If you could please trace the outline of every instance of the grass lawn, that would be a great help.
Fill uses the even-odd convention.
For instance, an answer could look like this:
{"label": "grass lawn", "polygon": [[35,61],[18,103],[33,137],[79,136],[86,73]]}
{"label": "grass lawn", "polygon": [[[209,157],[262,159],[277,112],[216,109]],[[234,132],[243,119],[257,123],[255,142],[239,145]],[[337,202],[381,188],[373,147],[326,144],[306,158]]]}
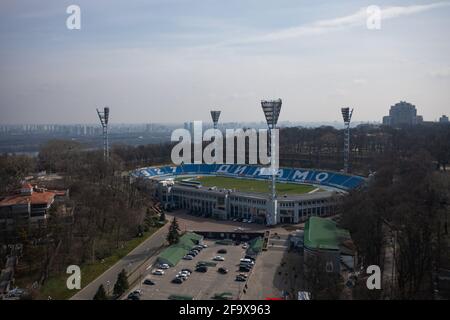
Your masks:
{"label": "grass lawn", "polygon": [[[103,262],[99,261],[94,263],[85,264],[80,266],[81,270],[81,287],[83,288],[111,267],[122,258],[144,241],[160,228],[153,228],[143,234],[143,237],[134,238],[124,243],[123,248],[118,249],[109,257],[105,258]],[[77,293],[80,290],[68,290],[66,284],[66,280],[71,275],[63,273],[63,274],[52,276],[45,282],[40,291],[38,299],[47,299],[49,295],[53,300],[64,300],[68,299]]]}
{"label": "grass lawn", "polygon": [[[234,189],[244,192],[248,192],[269,193],[269,181],[254,180],[233,178],[229,177],[203,176],[196,179],[202,183],[203,186],[210,187],[215,186],[219,188]],[[300,194],[307,193],[315,189],[316,187],[309,185],[303,184],[281,183],[277,183],[276,187],[277,189],[277,193],[281,195],[286,194]]]}

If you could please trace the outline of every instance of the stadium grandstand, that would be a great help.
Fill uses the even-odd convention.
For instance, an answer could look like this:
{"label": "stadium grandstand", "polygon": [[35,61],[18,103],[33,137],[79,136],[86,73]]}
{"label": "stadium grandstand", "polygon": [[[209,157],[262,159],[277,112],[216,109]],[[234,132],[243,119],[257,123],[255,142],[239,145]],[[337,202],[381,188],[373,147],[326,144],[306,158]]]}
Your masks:
{"label": "stadium grandstand", "polygon": [[[133,178],[149,180],[153,186],[154,194],[163,205],[165,209],[184,209],[191,214],[219,219],[229,219],[266,224],[271,215],[269,189],[267,185],[267,192],[253,192],[240,187],[252,180],[255,185],[268,180],[270,176],[265,173],[265,167],[252,165],[207,164],[186,164],[178,166],[149,167],[138,169],[132,173]],[[364,185],[365,178],[358,176],[329,171],[295,168],[279,168],[277,181],[282,185],[292,184],[302,186],[312,186],[312,188],[299,189],[298,193],[294,192],[284,193],[279,190],[277,197],[277,223],[298,223],[306,220],[311,216],[325,216],[335,214],[339,199],[349,191]],[[235,188],[223,187],[219,178],[235,178]],[[217,177],[217,185],[204,186],[201,177]]]}

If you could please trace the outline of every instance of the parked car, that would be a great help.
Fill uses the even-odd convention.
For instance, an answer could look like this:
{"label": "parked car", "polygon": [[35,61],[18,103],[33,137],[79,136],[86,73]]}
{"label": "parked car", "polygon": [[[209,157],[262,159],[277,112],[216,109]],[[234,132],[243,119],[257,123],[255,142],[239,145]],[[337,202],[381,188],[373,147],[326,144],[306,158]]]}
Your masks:
{"label": "parked car", "polygon": [[186,275],[178,274],[174,277],[177,278],[178,278],[184,281],[187,280],[187,276]]}
{"label": "parked car", "polygon": [[154,275],[162,275],[160,276],[164,275],[164,270],[160,269],[157,269],[152,272]]}
{"label": "parked car", "polygon": [[235,280],[237,281],[244,282],[247,280],[246,278],[239,275],[237,275]]}
{"label": "parked car", "polygon": [[128,295],[127,299],[130,300],[140,300],[141,292],[141,290],[136,290],[132,292]]}
{"label": "parked car", "polygon": [[255,262],[250,259],[244,258],[242,259],[240,259],[240,263],[246,263],[251,264],[253,265],[254,263]]}
{"label": "parked car", "polygon": [[168,269],[171,267],[167,264],[160,264],[159,267],[161,269]]}
{"label": "parked car", "polygon": [[192,270],[187,268],[185,268],[180,271],[185,272],[189,272],[187,273],[192,274]]}
{"label": "parked car", "polygon": [[224,257],[217,255],[219,256],[216,256],[212,259],[215,261],[223,261],[226,259]]}
{"label": "parked car", "polygon": [[182,258],[185,260],[193,260],[194,257],[191,255],[186,255]]}
{"label": "parked car", "polygon": [[227,274],[228,273],[228,269],[222,267],[218,269],[218,272],[222,274]]}
{"label": "parked car", "polygon": [[239,271],[242,272],[250,272],[251,270],[252,269],[246,266],[240,266]]}
{"label": "parked car", "polygon": [[145,279],[143,282],[143,284],[148,285],[155,285],[155,283],[150,279]]}
{"label": "parked car", "polygon": [[190,275],[190,273],[186,271],[181,271],[177,273],[179,274],[177,275],[186,276],[184,277],[189,277]]}
{"label": "parked car", "polygon": [[127,298],[129,300],[140,300],[140,296],[132,293],[130,293]]}
{"label": "parked car", "polygon": [[203,266],[198,266],[195,271],[198,272],[204,273],[207,272],[208,268],[207,266],[201,265]]}
{"label": "parked car", "polygon": [[242,246],[243,249],[247,249],[248,248],[248,244],[246,243],[245,242]]}
{"label": "parked car", "polygon": [[200,245],[204,248],[208,248],[208,246],[209,245],[205,244]]}
{"label": "parked car", "polygon": [[198,256],[198,252],[196,251],[190,251],[189,250],[188,255],[191,255],[195,257],[197,254]]}
{"label": "parked car", "polygon": [[170,282],[177,284],[182,284],[183,282],[184,281],[180,278],[177,277],[175,278]]}
{"label": "parked car", "polygon": [[243,219],[242,221],[243,223],[247,223],[247,219]]}
{"label": "parked car", "polygon": [[222,249],[218,250],[218,253],[221,254],[226,254],[227,252],[227,250],[225,249]]}

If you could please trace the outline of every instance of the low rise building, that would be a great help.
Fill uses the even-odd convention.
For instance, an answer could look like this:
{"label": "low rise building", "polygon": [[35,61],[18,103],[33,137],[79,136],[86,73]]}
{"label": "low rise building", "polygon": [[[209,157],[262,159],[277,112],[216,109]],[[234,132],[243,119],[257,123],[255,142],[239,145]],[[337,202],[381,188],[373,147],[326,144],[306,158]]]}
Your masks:
{"label": "low rise building", "polygon": [[318,258],[318,261],[325,266],[327,272],[340,273],[341,271],[341,266],[343,263],[346,269],[354,269],[354,250],[349,232],[346,230],[338,228],[334,220],[317,217],[310,217],[305,225],[303,246],[304,244],[304,259],[306,265],[308,265],[308,261],[314,257]]}
{"label": "low rise building", "polygon": [[34,187],[30,183],[26,183],[15,193],[7,196],[0,199],[0,224],[3,230],[12,228],[18,224],[27,224],[31,226],[39,225],[45,223],[50,209],[55,202],[62,201],[68,197],[68,190],[48,190],[44,188]]}

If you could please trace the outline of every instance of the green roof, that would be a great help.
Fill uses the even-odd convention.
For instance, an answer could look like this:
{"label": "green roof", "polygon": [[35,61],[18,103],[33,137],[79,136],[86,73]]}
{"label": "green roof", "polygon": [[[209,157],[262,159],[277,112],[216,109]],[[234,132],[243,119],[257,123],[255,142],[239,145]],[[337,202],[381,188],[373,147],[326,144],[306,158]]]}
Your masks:
{"label": "green roof", "polygon": [[304,243],[305,247],[312,249],[339,250],[340,239],[349,235],[347,230],[337,228],[336,224],[333,220],[316,217],[310,217],[305,225],[304,238]]}
{"label": "green roof", "polygon": [[198,244],[203,237],[200,235],[193,233],[188,232],[181,236],[178,243],[172,245],[164,250],[158,257],[158,261],[161,263],[166,263],[171,266],[175,266],[194,246]]}
{"label": "green roof", "polygon": [[263,245],[263,239],[260,237],[256,237],[258,238],[252,239],[249,243],[249,247],[247,250],[247,254],[254,255],[259,254],[257,253],[261,252]]}

